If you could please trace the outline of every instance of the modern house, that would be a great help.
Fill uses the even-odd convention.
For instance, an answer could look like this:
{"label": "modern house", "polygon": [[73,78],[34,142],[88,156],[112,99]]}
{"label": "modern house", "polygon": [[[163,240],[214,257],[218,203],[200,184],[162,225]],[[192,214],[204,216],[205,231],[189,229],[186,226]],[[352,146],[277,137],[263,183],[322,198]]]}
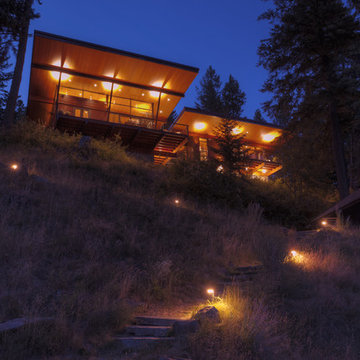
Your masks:
{"label": "modern house", "polygon": [[[281,164],[274,161],[273,150],[273,142],[282,135],[282,129],[271,124],[259,123],[245,118],[236,120],[237,126],[232,130],[234,134],[243,134],[244,144],[247,148],[247,154],[249,158],[248,164],[244,170],[247,174],[262,178],[267,178],[282,168]],[[188,126],[189,138],[187,142],[179,152],[183,153],[186,159],[208,160],[210,158],[215,158],[216,156],[212,151],[216,146],[214,130],[219,124],[222,119],[221,117],[191,108],[184,108],[176,120],[169,128],[170,130],[175,129],[178,124],[182,124]]]}
{"label": "modern house", "polygon": [[[185,108],[173,123],[168,124],[168,118],[199,72],[198,68],[89,43],[35,30],[28,101],[28,116],[32,119],[64,131],[98,137],[113,137],[118,134],[128,150],[150,156],[156,164],[165,164],[179,155],[185,158],[206,160],[212,156],[210,149],[214,139],[213,130],[221,117]],[[271,153],[273,141],[282,134],[281,129],[269,124],[262,124],[246,119],[240,119],[234,133],[243,132],[252,157],[248,170],[249,174],[266,178],[280,169],[281,165],[273,161]]]}

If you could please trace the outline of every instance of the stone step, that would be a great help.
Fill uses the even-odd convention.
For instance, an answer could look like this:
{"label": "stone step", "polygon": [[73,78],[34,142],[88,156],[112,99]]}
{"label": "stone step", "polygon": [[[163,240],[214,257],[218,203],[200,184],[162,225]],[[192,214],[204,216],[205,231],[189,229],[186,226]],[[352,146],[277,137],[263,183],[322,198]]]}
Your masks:
{"label": "stone step", "polygon": [[121,336],[116,336],[115,338],[114,336],[114,341],[119,342],[122,348],[122,350],[138,350],[149,346],[164,345],[171,345],[175,342],[175,338],[173,337],[139,337],[133,336],[129,337]]}
{"label": "stone step", "polygon": [[54,318],[52,317],[38,317],[36,318],[18,318],[14,319],[1,323],[0,324],[0,334],[3,333],[8,332],[6,331],[16,330],[28,325],[32,325],[37,324],[50,322],[54,320]]}
{"label": "stone step", "polygon": [[179,321],[183,321],[184,320],[165,318],[160,317],[144,316],[139,316],[135,318],[135,324],[138,325],[158,326],[172,326],[175,322]]}
{"label": "stone step", "polygon": [[126,334],[140,337],[144,337],[148,336],[153,337],[164,337],[168,336],[173,327],[169,326],[158,326],[136,325],[131,325],[133,326],[128,326],[125,330]]}
{"label": "stone step", "polygon": [[264,269],[265,268],[261,265],[257,266],[240,267],[236,268],[230,271],[229,270],[229,274],[236,275],[247,275],[256,274],[263,271]]}

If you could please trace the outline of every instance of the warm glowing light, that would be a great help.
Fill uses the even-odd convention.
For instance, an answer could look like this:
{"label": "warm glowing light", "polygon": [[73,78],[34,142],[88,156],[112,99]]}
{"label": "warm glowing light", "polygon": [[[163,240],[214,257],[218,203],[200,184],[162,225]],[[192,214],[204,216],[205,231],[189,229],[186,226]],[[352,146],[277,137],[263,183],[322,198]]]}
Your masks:
{"label": "warm glowing light", "polygon": [[18,169],[18,165],[16,164],[12,164],[11,167],[11,169],[16,170]]}
{"label": "warm glowing light", "polygon": [[207,293],[212,296],[214,296],[215,292],[214,289],[210,288],[208,290],[207,288]]}
{"label": "warm glowing light", "polygon": [[[163,83],[160,81],[158,81],[154,83],[153,82],[152,86],[157,87],[162,87]],[[158,97],[160,93],[157,91],[150,91],[150,95],[153,97]]]}
{"label": "warm glowing light", "polygon": [[207,124],[203,122],[195,122],[194,125],[195,130],[200,131],[205,130],[207,126]]}
{"label": "warm glowing light", "polygon": [[[53,78],[53,79],[58,81],[60,78],[60,72],[56,71],[51,71],[50,73]],[[71,75],[67,74],[63,72],[61,74],[61,81],[65,81],[67,80],[71,81],[70,78]],[[55,62],[52,64],[55,66],[61,67],[61,61],[59,60]],[[66,68],[70,68],[68,64],[66,63],[64,63],[63,67]]]}
{"label": "warm glowing light", "polygon": [[160,109],[160,113],[163,113],[162,109],[161,111]]}
{"label": "warm glowing light", "polygon": [[143,93],[140,95],[145,96],[145,94]]}
{"label": "warm glowing light", "polygon": [[170,98],[167,98],[167,101],[170,102]]}
{"label": "warm glowing light", "polygon": [[264,174],[268,171],[265,169],[263,169],[260,171]]}
{"label": "warm glowing light", "polygon": [[232,134],[234,135],[238,135],[240,134],[245,130],[241,127],[236,126],[236,128],[235,126],[232,130]]}
{"label": "warm glowing light", "polygon": [[97,84],[95,82],[94,87],[97,87]]}
{"label": "warm glowing light", "polygon": [[320,223],[324,226],[326,226],[328,224],[326,220],[324,220]]}
{"label": "warm glowing light", "polygon": [[174,202],[176,203],[174,204],[179,204],[181,202],[177,199],[176,198]]}
{"label": "warm glowing light", "polygon": [[[71,83],[70,75],[65,73],[62,73],[61,77],[61,81],[64,81],[69,80]],[[60,77],[60,72],[57,72],[53,71],[52,70],[51,75],[53,78],[54,79],[58,81]]]}
{"label": "warm glowing light", "polygon": [[[111,91],[112,85],[112,83],[110,82],[102,82],[102,86],[105,87],[103,88],[109,91]],[[119,89],[121,87],[117,84],[114,84],[113,87],[113,91],[115,91]]]}
{"label": "warm glowing light", "polygon": [[277,132],[273,132],[263,135],[262,136],[263,141],[267,142],[271,142],[275,140],[279,135],[279,133]]}
{"label": "warm glowing light", "polygon": [[216,171],[220,173],[223,172],[224,169],[222,165],[218,166],[216,170],[218,170]]}
{"label": "warm glowing light", "polygon": [[300,254],[299,252],[295,250],[291,250],[289,254],[290,255],[286,257],[285,262],[292,262],[298,264],[303,264],[305,261],[304,255]]}

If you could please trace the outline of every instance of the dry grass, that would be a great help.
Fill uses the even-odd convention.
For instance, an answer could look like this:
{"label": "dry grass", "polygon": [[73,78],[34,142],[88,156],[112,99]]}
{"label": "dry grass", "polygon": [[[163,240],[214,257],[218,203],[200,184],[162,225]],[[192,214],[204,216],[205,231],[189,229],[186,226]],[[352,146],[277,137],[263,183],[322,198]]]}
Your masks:
{"label": "dry grass", "polygon": [[[339,231],[321,232],[294,245],[284,228],[264,222],[261,208],[252,202],[247,208],[221,205],[217,201],[194,201],[174,183],[185,182],[177,174],[128,157],[117,143],[93,141],[89,147],[78,149],[79,137],[66,136],[29,124],[23,124],[0,136],[0,194],[0,321],[22,316],[52,316],[56,319],[51,329],[30,327],[14,336],[1,338],[0,357],[6,359],[27,359],[34,355],[45,358],[52,355],[60,358],[67,353],[90,357],[106,342],[114,331],[121,329],[128,320],[137,304],[174,304],[176,300],[187,301],[201,297],[206,284],[217,280],[225,269],[256,263],[264,264],[267,272],[245,294],[234,288],[224,296],[222,313],[223,321],[219,327],[204,327],[189,346],[194,359],[325,359],[354,358],[359,353],[360,285],[358,280],[360,247],[359,230],[342,227]],[[284,262],[287,252],[295,247],[305,258],[303,263]],[[15,161],[21,169],[15,172],[8,168]]]}

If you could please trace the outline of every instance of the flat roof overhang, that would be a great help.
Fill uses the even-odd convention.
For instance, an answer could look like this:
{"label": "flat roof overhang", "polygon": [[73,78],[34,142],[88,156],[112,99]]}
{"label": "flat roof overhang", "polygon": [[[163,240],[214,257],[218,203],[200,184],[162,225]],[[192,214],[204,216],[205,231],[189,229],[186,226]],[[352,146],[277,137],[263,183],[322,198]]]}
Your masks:
{"label": "flat roof overhang", "polygon": [[195,78],[200,70],[197,68],[138,54],[51,34],[35,30],[28,103],[33,101],[54,102],[57,82],[50,76],[50,72],[63,72],[73,76],[80,77],[106,82],[111,82],[123,86],[122,96],[155,103],[158,102],[158,120],[166,120]]}
{"label": "flat roof overhang", "polygon": [[[254,144],[258,144],[264,147],[272,147],[272,142],[276,139],[282,136],[284,130],[280,127],[270,124],[259,123],[248,119],[234,119],[238,124],[236,127],[240,133],[244,135],[244,140],[249,143]],[[185,107],[174,122],[170,128],[171,129],[177,122],[189,126],[189,133],[196,134],[199,136],[214,136],[214,129],[218,126],[222,119],[221,116],[213,114],[196,109]],[[266,141],[267,136],[273,141]],[[198,124],[201,124],[200,128],[196,128]]]}

